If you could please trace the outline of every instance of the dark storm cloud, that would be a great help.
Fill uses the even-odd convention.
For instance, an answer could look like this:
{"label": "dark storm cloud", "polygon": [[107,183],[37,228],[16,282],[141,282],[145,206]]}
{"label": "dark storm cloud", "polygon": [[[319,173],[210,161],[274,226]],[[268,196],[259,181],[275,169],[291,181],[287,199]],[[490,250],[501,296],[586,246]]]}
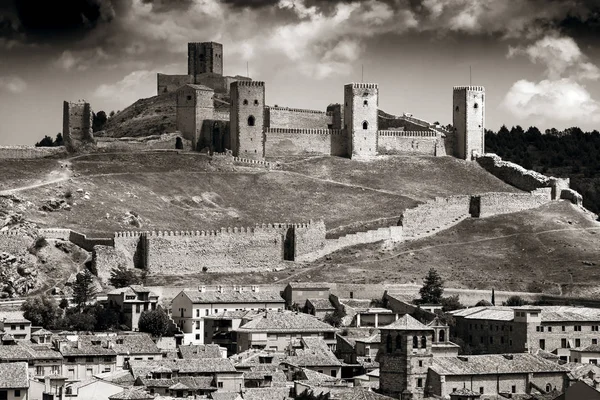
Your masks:
{"label": "dark storm cloud", "polygon": [[167,12],[173,10],[186,10],[190,8],[194,4],[194,0],[142,0],[142,3],[147,4],[151,4],[153,12]]}
{"label": "dark storm cloud", "polygon": [[273,6],[277,5],[279,1],[277,0],[222,0],[223,3],[231,6],[237,8],[251,8],[255,9],[264,7]]}

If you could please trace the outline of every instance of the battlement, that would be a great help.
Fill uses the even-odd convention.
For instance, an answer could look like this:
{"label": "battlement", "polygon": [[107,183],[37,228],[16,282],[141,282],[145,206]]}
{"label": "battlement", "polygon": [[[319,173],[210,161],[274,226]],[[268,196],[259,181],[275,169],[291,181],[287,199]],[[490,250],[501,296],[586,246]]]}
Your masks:
{"label": "battlement", "polygon": [[437,137],[437,132],[433,131],[418,131],[386,130],[381,130],[377,132],[379,136],[402,137],[433,137],[433,138]]}
{"label": "battlement", "polygon": [[265,133],[271,133],[294,134],[306,134],[329,135],[342,135],[344,130],[338,129],[312,129],[290,128],[266,128]]}
{"label": "battlement", "polygon": [[318,110],[302,109],[293,108],[274,106],[266,106],[267,109],[273,110],[277,110],[293,112],[300,113],[312,114],[316,114],[331,115],[323,111]]}
{"label": "battlement", "polygon": [[344,85],[347,87],[357,88],[364,89],[376,89],[378,88],[378,84],[376,83],[351,83]]}
{"label": "battlement", "polygon": [[476,91],[485,91],[485,88],[482,86],[454,86],[453,89],[455,91],[467,90]]}
{"label": "battlement", "polygon": [[239,80],[241,81],[236,81],[232,83],[232,85],[241,86],[249,86],[264,87],[265,85],[266,84],[262,81],[243,81]]}
{"label": "battlement", "polygon": [[16,230],[8,230],[6,231],[0,231],[0,235],[7,236],[28,236],[24,232]]}

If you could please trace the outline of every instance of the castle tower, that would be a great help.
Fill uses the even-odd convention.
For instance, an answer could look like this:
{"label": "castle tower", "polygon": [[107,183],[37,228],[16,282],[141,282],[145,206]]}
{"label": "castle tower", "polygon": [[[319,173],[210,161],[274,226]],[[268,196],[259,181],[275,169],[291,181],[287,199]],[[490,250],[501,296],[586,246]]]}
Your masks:
{"label": "castle tower", "polygon": [[63,138],[67,152],[75,152],[82,149],[83,146],[95,144],[92,131],[92,110],[90,104],[84,101],[76,102],[70,102],[64,101],[63,106]]}
{"label": "castle tower", "polygon": [[427,392],[426,388],[428,369],[432,362],[432,342],[434,330],[430,327],[426,326],[407,314],[388,326],[380,327],[381,339],[378,360],[380,364],[380,387],[382,394],[403,400],[413,400],[422,399]]}
{"label": "castle tower", "polygon": [[455,131],[455,156],[462,159],[471,160],[475,154],[484,154],[485,150],[484,136],[485,118],[485,89],[481,86],[456,86],[453,90],[453,124]]}
{"label": "castle tower", "polygon": [[378,109],[378,85],[373,83],[352,83],[345,85],[344,92],[344,127],[348,142],[348,155],[352,158],[368,158],[377,155]]}
{"label": "castle tower", "polygon": [[260,159],[264,158],[265,138],[264,132],[265,104],[265,89],[264,82],[256,81],[238,81],[231,83],[230,90],[231,103],[230,122],[230,135],[231,146],[234,156],[255,159]]}
{"label": "castle tower", "polygon": [[177,90],[176,111],[176,124],[177,130],[181,132],[184,138],[192,141],[192,149],[201,150],[205,147],[210,147],[210,140],[206,136],[208,129],[205,125],[213,119],[214,111],[214,104],[213,102],[214,90],[203,85],[186,84]]}
{"label": "castle tower", "polygon": [[205,73],[214,73],[219,75],[223,75],[223,44],[212,42],[201,42],[203,43],[193,42],[188,44],[188,75],[197,75]]}

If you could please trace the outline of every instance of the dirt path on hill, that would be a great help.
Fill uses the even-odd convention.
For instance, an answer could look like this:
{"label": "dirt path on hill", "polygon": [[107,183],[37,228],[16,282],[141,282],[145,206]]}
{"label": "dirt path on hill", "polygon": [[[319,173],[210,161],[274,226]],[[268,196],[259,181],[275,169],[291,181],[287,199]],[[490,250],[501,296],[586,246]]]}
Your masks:
{"label": "dirt path on hill", "polygon": [[33,189],[44,186],[58,183],[63,182],[69,179],[73,176],[70,159],[56,161],[60,164],[59,168],[53,170],[48,173],[42,180],[38,180],[37,183],[25,186],[0,191],[0,195],[14,194],[15,193],[28,190]]}

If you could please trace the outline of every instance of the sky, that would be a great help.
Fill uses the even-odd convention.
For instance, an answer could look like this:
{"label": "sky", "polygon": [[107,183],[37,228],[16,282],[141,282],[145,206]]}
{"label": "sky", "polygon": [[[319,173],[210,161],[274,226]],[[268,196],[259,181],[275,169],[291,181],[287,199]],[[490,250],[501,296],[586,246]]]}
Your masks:
{"label": "sky", "polygon": [[224,45],[224,74],[246,75],[247,65],[251,79],[266,81],[266,104],[324,110],[329,103],[343,102],[343,84],[363,81],[380,84],[380,108],[393,115],[407,112],[431,122],[452,123],[452,86],[469,84],[486,86],[486,128],[496,130],[502,125],[562,129],[576,125],[586,130],[600,129],[600,0],[137,0],[0,0],[0,145],[33,144],[45,135],[54,136],[62,130],[62,102],[86,99],[95,111],[119,111],[138,99],[156,95],[156,73],[187,74],[187,42],[217,41]]}

